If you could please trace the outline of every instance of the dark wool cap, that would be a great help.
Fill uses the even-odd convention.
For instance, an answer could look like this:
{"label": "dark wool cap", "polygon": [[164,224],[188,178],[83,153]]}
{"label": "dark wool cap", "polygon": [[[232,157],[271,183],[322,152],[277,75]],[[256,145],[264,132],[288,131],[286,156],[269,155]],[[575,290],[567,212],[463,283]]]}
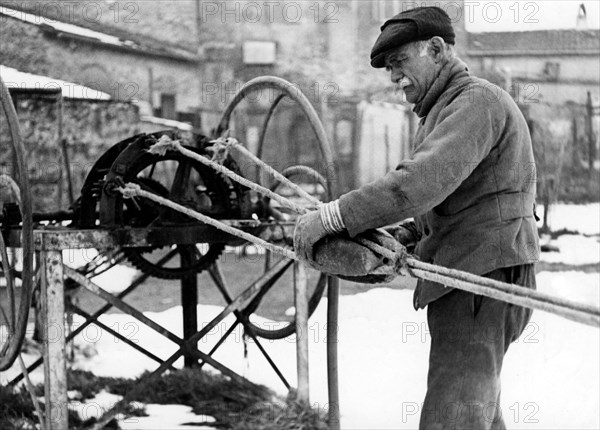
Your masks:
{"label": "dark wool cap", "polygon": [[455,34],[449,16],[441,8],[435,7],[418,7],[413,9],[399,13],[385,22],[381,28],[381,32],[371,51],[371,65],[375,68],[381,68],[385,66],[384,61],[385,55],[389,50],[414,41],[426,40],[432,37],[437,36],[442,37],[446,43],[454,44],[455,40]]}

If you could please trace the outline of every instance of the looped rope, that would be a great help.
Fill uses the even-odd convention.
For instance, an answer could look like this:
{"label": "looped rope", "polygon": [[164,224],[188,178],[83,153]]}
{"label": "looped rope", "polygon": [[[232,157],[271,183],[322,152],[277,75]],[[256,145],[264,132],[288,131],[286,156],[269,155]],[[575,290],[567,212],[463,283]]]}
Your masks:
{"label": "looped rope", "polygon": [[[291,181],[281,173],[265,163],[259,158],[252,153],[234,138],[230,137],[226,138],[219,138],[210,142],[220,145],[224,145],[228,148],[234,148],[255,163],[261,170],[287,186],[297,192],[299,196],[304,198],[314,205],[321,205],[322,202],[307,192],[298,185]],[[306,208],[302,208],[304,211]]]}
{"label": "looped rope", "polygon": [[120,191],[125,199],[132,199],[137,196],[140,195],[139,191],[141,191],[141,186],[138,184],[133,183],[129,183],[122,187],[118,188],[118,191]]}
{"label": "looped rope", "polygon": [[212,146],[205,148],[209,151],[213,153],[211,161],[215,162],[221,165],[223,165],[229,154],[230,149],[233,143],[237,143],[237,140],[231,137],[227,138],[220,137],[220,138],[211,141]]}
{"label": "looped rope", "polygon": [[399,242],[397,242],[396,247],[396,258],[394,262],[394,270],[398,275],[405,276],[416,277],[409,265],[408,261],[411,256],[408,252],[406,247]]}
{"label": "looped rope", "polygon": [[148,153],[157,155],[162,156],[166,155],[167,151],[171,150],[175,150],[180,151],[182,147],[180,140],[174,140],[170,139],[167,135],[164,135],[159,138],[157,142],[150,147],[147,151]]}

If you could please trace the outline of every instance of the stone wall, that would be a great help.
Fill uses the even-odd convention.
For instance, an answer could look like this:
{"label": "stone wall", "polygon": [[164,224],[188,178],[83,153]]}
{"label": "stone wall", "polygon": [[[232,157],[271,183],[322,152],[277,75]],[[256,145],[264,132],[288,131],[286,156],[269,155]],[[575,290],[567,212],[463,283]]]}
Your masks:
{"label": "stone wall", "polygon": [[[59,140],[59,121],[57,103],[50,100],[21,96],[16,103],[22,137],[24,142],[32,191],[34,211],[45,212],[67,209],[69,202],[66,169],[66,165]],[[139,117],[137,107],[129,103],[121,103],[65,100],[63,106],[63,138],[66,144],[69,161],[68,166],[72,178],[74,197],[78,197],[84,180],[94,163],[109,147],[139,131]],[[11,174],[12,162],[5,118],[3,112],[0,124],[0,170]]]}

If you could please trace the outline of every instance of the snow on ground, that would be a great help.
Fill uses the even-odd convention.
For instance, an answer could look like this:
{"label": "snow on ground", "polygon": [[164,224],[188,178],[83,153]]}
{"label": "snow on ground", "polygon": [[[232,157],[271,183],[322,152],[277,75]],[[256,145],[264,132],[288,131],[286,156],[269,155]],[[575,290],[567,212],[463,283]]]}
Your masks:
{"label": "snow on ground", "polygon": [[[385,429],[416,428],[422,400],[425,394],[429,340],[425,311],[414,312],[411,300],[412,292],[378,288],[365,293],[340,297],[339,363],[342,423],[344,429],[380,428]],[[537,310],[520,340],[512,345],[504,362],[502,408],[508,428],[528,429],[599,428],[600,378],[598,365],[600,346],[599,331]],[[76,363],[78,367],[90,370],[99,375],[134,376],[156,366],[153,362],[107,334],[94,330],[78,339],[79,343],[94,342],[99,355]],[[248,359],[244,359],[244,347],[240,330],[236,330],[229,341],[218,350],[215,357],[242,375],[284,393],[284,387],[252,342],[248,342]],[[326,408],[327,403],[325,331],[326,300],[323,300],[310,322],[308,334],[310,345],[311,401],[315,407]],[[589,274],[577,272],[543,272],[538,275],[538,286],[540,290],[597,304],[600,281],[597,273]],[[125,315],[112,314],[102,317],[103,322],[165,357],[176,351],[173,344]],[[263,341],[265,347],[291,383],[295,384],[295,350],[294,339]],[[181,307],[176,307],[160,313],[147,312],[147,316],[176,333],[181,335]],[[208,351],[233,320],[230,316],[198,344],[203,351]],[[201,324],[215,316],[223,309],[216,306],[198,306]],[[267,320],[257,319],[257,323],[269,324]]]}
{"label": "snow on ground", "polygon": [[[563,229],[577,232],[588,235],[596,235],[600,234],[600,203],[594,203],[582,205],[577,205],[559,203],[551,205],[550,211],[548,220],[551,230],[556,231]],[[538,205],[536,211],[540,219],[543,219],[544,207]],[[537,226],[542,226],[541,220]]]}
{"label": "snow on ground", "polygon": [[[145,417],[125,417],[121,414],[117,415],[120,427],[124,430],[148,430],[163,429],[182,430],[186,429],[193,430],[214,430],[214,427],[209,427],[200,423],[209,423],[215,421],[213,417],[196,415],[192,411],[192,407],[181,405],[169,405],[147,404],[143,407],[148,415]],[[82,420],[99,417],[112,408],[123,397],[101,390],[94,398],[83,401],[72,400],[69,405],[69,409],[76,411]],[[140,407],[143,405],[133,402],[134,406]]]}
{"label": "snow on ground", "polygon": [[131,417],[118,422],[122,430],[154,430],[158,429],[181,430],[215,430],[213,426],[202,425],[201,423],[205,423],[214,422],[214,418],[206,416],[198,415],[194,414],[191,407],[180,405],[169,405],[147,404],[145,407],[146,413],[150,416],[144,417]]}
{"label": "snow on ground", "polygon": [[555,239],[550,241],[551,245],[555,246],[560,250],[557,252],[541,252],[541,261],[549,263],[561,263],[571,265],[580,265],[598,263],[600,260],[600,236],[588,237],[580,235],[564,234]]}
{"label": "snow on ground", "polygon": [[[125,265],[118,265],[118,266],[93,278],[94,282],[101,286],[107,291],[111,293],[119,293],[129,286],[141,273],[139,270]],[[97,249],[68,249],[63,251],[63,263],[73,268],[79,268],[92,261],[98,254]]]}
{"label": "snow on ground", "polygon": [[[417,429],[421,405],[425,393],[430,340],[426,322],[426,312],[412,309],[412,291],[375,288],[365,293],[340,297],[338,350],[342,424],[342,429]],[[598,407],[600,400],[600,337],[598,329],[579,324],[541,311],[536,311],[520,339],[509,348],[504,364],[501,408],[507,427],[513,429],[600,429]],[[93,371],[96,375],[134,377],[158,365],[107,333],[94,327],[88,327],[76,340],[80,349],[95,351],[90,358],[79,356],[75,367]],[[238,328],[214,355],[216,359],[255,382],[264,384],[283,394],[285,389],[254,343],[248,340],[248,353],[245,359],[242,330]],[[311,402],[315,408],[327,409],[326,340],[326,302],[324,298],[309,322],[310,366]],[[538,290],[588,303],[600,305],[600,274],[574,271],[537,273]],[[108,314],[99,318],[103,323],[165,359],[177,350],[174,344],[128,315]],[[561,249],[560,253],[543,255],[544,261],[574,264],[600,263],[598,237],[564,235],[556,243]],[[598,235],[600,231],[600,205],[575,206],[555,205],[553,229],[565,228],[588,235]],[[178,428],[185,422],[201,422],[203,417],[191,415],[190,409],[183,406],[147,405],[148,418],[133,417],[131,427],[125,420],[119,423],[124,428]],[[295,385],[295,348],[294,337],[278,341],[263,340],[262,344],[290,382]],[[175,307],[162,312],[145,312],[146,316],[181,337],[181,307]],[[206,353],[235,320],[231,314],[199,342],[199,348]],[[112,270],[103,278],[95,278],[102,287],[117,291],[127,268]],[[198,305],[200,328],[222,311],[221,306]],[[257,317],[256,323],[269,326],[269,321]],[[30,363],[35,356],[26,355],[25,360]],[[75,323],[79,324],[84,320],[75,316]],[[182,367],[182,359],[176,361],[176,367]],[[34,382],[41,376],[33,374]]]}

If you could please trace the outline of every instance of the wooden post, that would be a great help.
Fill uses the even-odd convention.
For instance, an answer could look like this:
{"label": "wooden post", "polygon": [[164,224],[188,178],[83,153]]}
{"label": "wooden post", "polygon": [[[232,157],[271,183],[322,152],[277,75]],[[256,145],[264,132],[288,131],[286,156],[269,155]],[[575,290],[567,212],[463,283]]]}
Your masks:
{"label": "wooden post", "polygon": [[596,150],[593,127],[593,104],[590,90],[587,93],[586,109],[585,124],[585,128],[588,145],[588,166],[590,178],[591,180],[593,178],[594,162],[596,158]]}
{"label": "wooden post", "polygon": [[67,381],[65,347],[64,302],[64,284],[62,255],[61,251],[42,251],[41,255],[43,275],[42,280],[42,298],[44,354],[44,365],[46,413],[46,428],[60,430],[68,428],[67,391]]}
{"label": "wooden post", "polygon": [[296,338],[297,360],[297,400],[302,403],[309,404],[309,362],[308,339],[308,302],[307,279],[306,269],[302,263],[294,263],[294,296],[295,300]]}
{"label": "wooden post", "polygon": [[[181,278],[181,299],[183,315],[183,339],[188,339],[198,332],[197,323],[197,306],[198,302],[197,283],[197,273],[192,273]],[[192,251],[186,248],[180,252],[181,264],[182,267],[191,266],[193,263],[193,258]],[[197,365],[197,357],[192,353],[186,352],[184,355],[184,366],[187,368]]]}

